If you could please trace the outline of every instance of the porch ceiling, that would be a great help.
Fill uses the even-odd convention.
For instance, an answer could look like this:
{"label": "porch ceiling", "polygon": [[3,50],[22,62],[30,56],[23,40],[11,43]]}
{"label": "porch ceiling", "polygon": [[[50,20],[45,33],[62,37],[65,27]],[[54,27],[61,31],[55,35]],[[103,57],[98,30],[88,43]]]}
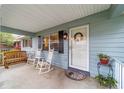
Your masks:
{"label": "porch ceiling", "polygon": [[13,5],[15,4],[8,5],[4,4],[6,5],[2,5],[2,25],[5,26],[9,27],[23,30],[31,32],[36,32],[41,31],[48,28],[65,23],[82,17],[85,17],[92,14],[106,10],[111,7],[110,6],[109,4],[92,4],[88,5],[84,4],[76,5],[43,5],[18,5],[20,4]]}

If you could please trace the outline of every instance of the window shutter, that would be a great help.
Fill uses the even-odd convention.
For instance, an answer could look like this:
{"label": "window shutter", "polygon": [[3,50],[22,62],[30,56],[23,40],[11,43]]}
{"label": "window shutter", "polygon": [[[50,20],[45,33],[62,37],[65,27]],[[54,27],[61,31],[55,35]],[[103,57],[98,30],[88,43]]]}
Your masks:
{"label": "window shutter", "polygon": [[41,36],[38,36],[38,49],[41,49]]}
{"label": "window shutter", "polygon": [[64,31],[59,31],[59,53],[64,53],[64,38],[63,40]]}

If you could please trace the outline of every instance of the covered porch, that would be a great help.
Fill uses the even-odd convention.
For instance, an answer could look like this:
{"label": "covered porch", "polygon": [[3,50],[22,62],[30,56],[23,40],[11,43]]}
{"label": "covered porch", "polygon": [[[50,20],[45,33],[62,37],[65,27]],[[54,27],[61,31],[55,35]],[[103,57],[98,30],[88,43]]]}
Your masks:
{"label": "covered porch", "polygon": [[[28,53],[33,51],[35,52],[41,49],[46,59],[48,55],[48,51],[52,48],[54,48],[53,58],[52,59],[52,63],[55,67],[55,70],[46,74],[40,76],[33,67],[29,64],[23,64],[10,66],[8,70],[1,68],[2,83],[0,83],[4,85],[0,85],[1,88],[102,88],[93,77],[98,76],[97,65],[99,61],[97,55],[101,53],[109,55],[114,60],[111,65],[113,69],[113,77],[118,81],[117,88],[124,88],[124,81],[121,80],[124,78],[124,48],[123,50],[124,42],[124,25],[123,27],[124,21],[124,5],[113,5],[107,4],[89,5],[78,5],[2,5],[2,18],[1,31],[11,33],[22,35],[26,35],[31,37],[27,39],[21,38],[21,51],[25,51]],[[75,81],[71,80],[65,76],[64,71],[71,68],[76,69],[89,73],[90,77],[89,76],[85,79],[81,81]],[[107,75],[109,70],[106,66],[101,69],[101,73],[104,75]],[[21,86],[22,82],[26,84],[25,86]],[[8,82],[3,80],[5,76]],[[84,42],[80,44],[78,41]],[[10,86],[6,84],[10,82]],[[20,78],[17,77],[22,77],[22,81]],[[12,78],[11,75],[15,75]],[[13,80],[9,81],[9,78]],[[13,85],[11,81],[14,81]]]}

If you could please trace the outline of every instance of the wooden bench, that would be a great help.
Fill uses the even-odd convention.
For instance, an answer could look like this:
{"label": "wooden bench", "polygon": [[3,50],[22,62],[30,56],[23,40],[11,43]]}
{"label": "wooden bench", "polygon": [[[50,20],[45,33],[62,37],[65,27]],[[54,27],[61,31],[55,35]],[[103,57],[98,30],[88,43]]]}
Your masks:
{"label": "wooden bench", "polygon": [[4,52],[3,54],[3,58],[4,66],[5,68],[9,68],[9,64],[10,65],[23,62],[27,62],[27,56],[26,51],[7,51],[9,52]]}

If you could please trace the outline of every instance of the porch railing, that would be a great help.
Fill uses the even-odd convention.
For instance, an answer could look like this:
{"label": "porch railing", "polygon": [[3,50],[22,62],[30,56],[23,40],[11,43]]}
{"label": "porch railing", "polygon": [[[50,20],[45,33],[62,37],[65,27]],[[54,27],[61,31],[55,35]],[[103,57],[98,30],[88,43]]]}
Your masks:
{"label": "porch railing", "polygon": [[117,80],[118,84],[117,83],[117,88],[122,89],[124,89],[124,62],[121,61],[116,58],[112,58],[115,60],[115,79]]}

